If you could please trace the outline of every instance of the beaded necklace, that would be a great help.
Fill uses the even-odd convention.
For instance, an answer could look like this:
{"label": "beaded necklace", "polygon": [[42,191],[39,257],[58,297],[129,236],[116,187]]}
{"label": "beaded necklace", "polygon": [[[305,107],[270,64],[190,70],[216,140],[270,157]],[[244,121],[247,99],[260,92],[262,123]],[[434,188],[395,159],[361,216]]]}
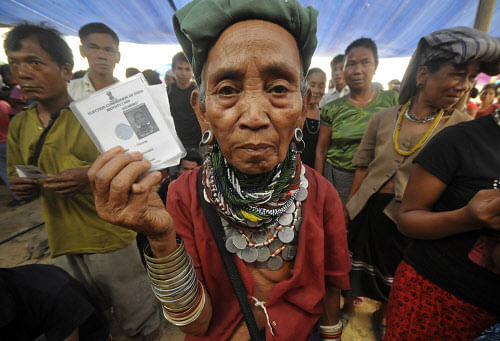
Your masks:
{"label": "beaded necklace", "polygon": [[299,189],[300,181],[300,171],[301,165],[291,143],[284,162],[279,164],[270,172],[262,175],[252,176],[242,173],[227,163],[219,148],[215,147],[204,163],[203,181],[205,188],[205,195],[210,203],[215,207],[221,215],[236,224],[246,228],[254,228],[269,222],[281,214],[292,204]]}
{"label": "beaded necklace", "polygon": [[432,133],[440,121],[444,113],[444,109],[441,109],[435,118],[432,124],[421,139],[419,140],[417,144],[408,151],[402,151],[399,146],[398,141],[399,135],[399,131],[400,131],[403,118],[406,114],[409,109],[409,104],[410,106],[411,98],[403,107],[396,123],[393,135],[394,147],[397,153],[402,156],[407,156],[412,155],[415,151],[419,149],[422,145]]}
{"label": "beaded necklace", "polygon": [[291,143],[285,161],[277,166],[269,173],[259,176],[250,177],[240,172],[227,163],[217,145],[204,162],[203,177],[204,194],[205,200],[215,207],[221,217],[226,236],[225,245],[228,251],[236,254],[247,263],[254,263],[258,266],[276,270],[280,269],[285,261],[290,261],[295,258],[298,233],[302,221],[301,210],[301,202],[307,198],[308,181],[305,177],[305,170]]}
{"label": "beaded necklace", "polygon": [[405,117],[413,122],[418,123],[426,123],[432,120],[437,116],[439,112],[437,111],[434,112],[430,114],[425,117],[421,118],[419,118],[410,113],[411,109],[411,104],[408,109],[408,110],[405,111]]}
{"label": "beaded necklace", "polygon": [[221,217],[222,224],[224,227],[225,237],[225,246],[228,251],[235,254],[241,259],[247,263],[252,263],[261,268],[267,268],[271,270],[279,270],[283,265],[285,261],[291,261],[295,258],[297,251],[296,243],[298,239],[298,235],[302,222],[302,203],[307,197],[307,189],[308,183],[305,177],[305,168],[301,167],[301,185],[294,203],[273,222],[251,231],[238,229],[228,221]]}

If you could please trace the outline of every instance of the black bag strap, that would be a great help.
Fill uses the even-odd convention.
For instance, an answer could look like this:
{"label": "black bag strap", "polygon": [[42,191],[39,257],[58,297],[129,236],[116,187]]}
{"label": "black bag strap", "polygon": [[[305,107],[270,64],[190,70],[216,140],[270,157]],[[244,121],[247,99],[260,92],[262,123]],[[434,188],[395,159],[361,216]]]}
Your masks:
{"label": "black bag strap", "polygon": [[41,135],[35,147],[35,152],[33,157],[34,159],[34,165],[38,166],[38,160],[47,135],[50,129],[53,125],[55,121],[59,116],[60,114],[60,110],[55,112],[51,113],[51,118],[48,124],[45,128]]}
{"label": "black bag strap", "polygon": [[257,326],[250,304],[247,298],[247,293],[238,271],[232,254],[227,251],[224,244],[224,230],[219,216],[215,210],[204,198],[204,190],[202,182],[203,167],[201,167],[198,172],[198,189],[199,199],[203,208],[204,214],[210,228],[229,277],[237,298],[248,328],[252,341],[260,341],[262,338]]}

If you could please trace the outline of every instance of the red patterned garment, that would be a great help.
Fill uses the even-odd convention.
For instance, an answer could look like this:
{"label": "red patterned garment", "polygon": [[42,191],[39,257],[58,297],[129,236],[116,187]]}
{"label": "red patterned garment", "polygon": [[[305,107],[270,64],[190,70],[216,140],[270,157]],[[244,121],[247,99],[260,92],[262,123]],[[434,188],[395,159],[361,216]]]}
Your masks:
{"label": "red patterned garment", "polygon": [[436,341],[444,340],[467,341],[473,340],[480,335],[482,331],[498,322],[498,318],[493,314],[461,300],[419,275],[410,265],[403,261],[399,266],[395,274],[393,285],[390,294],[387,315],[387,327],[384,341],[425,341],[429,340]]}
{"label": "red patterned garment", "polygon": [[[266,326],[266,339],[275,341],[306,340],[321,315],[323,310],[322,301],[325,294],[325,283],[344,290],[349,288],[350,261],[348,251],[344,216],[341,202],[337,193],[329,182],[317,172],[306,166],[305,176],[309,182],[308,197],[303,203],[303,221],[299,235],[297,255],[294,262],[293,276],[289,279],[275,284],[270,292],[265,305],[274,331],[274,336],[270,335],[270,330]],[[197,174],[199,167],[189,173],[183,175],[170,184],[167,199],[167,209],[173,218],[176,232],[183,238],[187,251],[192,258],[199,280],[204,284],[212,303],[213,313],[209,329],[205,335],[201,337],[186,335],[186,341],[202,340],[207,341],[228,340],[243,318],[241,311],[210,229],[204,215],[197,191]],[[235,255],[235,262],[250,299],[254,293],[254,280],[245,263]]]}

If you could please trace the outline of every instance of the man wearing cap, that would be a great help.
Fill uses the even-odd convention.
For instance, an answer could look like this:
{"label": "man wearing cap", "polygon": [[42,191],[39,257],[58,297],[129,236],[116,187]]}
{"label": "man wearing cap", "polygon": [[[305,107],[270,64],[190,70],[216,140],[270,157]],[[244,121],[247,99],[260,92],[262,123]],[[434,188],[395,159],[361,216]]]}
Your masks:
{"label": "man wearing cap", "polygon": [[263,340],[306,340],[311,337],[340,341],[343,326],[339,320],[340,290],[349,288],[348,275],[350,268],[342,206],[338,194],[326,179],[300,161],[300,152],[303,147],[302,130],[310,94],[303,86],[304,74],[308,68],[316,45],[316,11],[310,7],[304,9],[298,1],[261,0],[257,1],[198,0],[191,2],[174,15],[174,29],[186,56],[191,63],[199,88],[193,91],[191,102],[203,132],[202,142],[212,146],[203,166],[179,177],[169,188],[166,211],[154,189],[161,177],[158,172],[148,172],[151,164],[138,153],[127,153],[119,146],[102,154],[89,171],[89,178],[93,188],[97,210],[103,219],[140,232],[147,236],[150,246],[145,252],[148,274],[153,291],[162,304],[164,317],[188,334],[185,340]]}

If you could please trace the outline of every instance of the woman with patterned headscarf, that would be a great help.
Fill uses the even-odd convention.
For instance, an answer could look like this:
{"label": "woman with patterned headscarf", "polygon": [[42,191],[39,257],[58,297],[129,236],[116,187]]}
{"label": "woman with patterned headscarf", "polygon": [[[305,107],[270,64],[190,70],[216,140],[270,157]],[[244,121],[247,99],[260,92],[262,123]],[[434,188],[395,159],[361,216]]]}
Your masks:
{"label": "woman with patterned headscarf", "polygon": [[[470,28],[454,28],[438,31],[422,38],[403,79],[399,100],[401,105],[382,110],[372,116],[353,161],[357,168],[346,208],[350,218],[348,239],[352,265],[350,276],[351,290],[344,295],[349,298],[364,296],[382,302],[379,310],[374,313],[372,320],[380,339],[384,333],[386,307],[395,271],[403,256],[403,251],[410,241],[398,231],[396,223],[397,214],[408,179],[413,161],[420,151],[436,133],[444,128],[471,119],[467,114],[455,109],[460,99],[468,94],[479,71],[487,69],[488,62],[500,60],[500,45],[498,39]],[[489,43],[488,48],[481,49],[482,45],[477,44],[477,54],[454,48],[475,42]],[[343,310],[344,316],[352,317],[354,310],[348,298]]]}
{"label": "woman with patterned headscarf", "polygon": [[[500,266],[499,262],[500,228],[500,115],[496,113],[473,121],[465,122],[444,129],[427,144],[414,160],[398,216],[398,228],[404,235],[413,238],[404,252],[404,259],[396,270],[388,304],[386,340],[472,340],[479,336],[483,330],[499,321],[500,311]],[[427,103],[432,103],[433,98],[442,103],[455,102],[462,95],[467,93],[474,80],[473,76],[480,71],[494,75],[499,72],[500,58],[500,39],[467,27],[459,27],[437,31],[422,39],[414,55],[402,88],[402,101],[411,101],[411,88],[405,86],[410,79],[417,90],[422,82],[426,82],[423,89],[429,86],[433,95]],[[397,126],[394,135],[394,144],[401,152],[401,135]],[[425,75],[428,65],[442,64],[435,73]],[[447,76],[445,70],[451,71]]]}
{"label": "woman with patterned headscarf", "polygon": [[186,340],[247,340],[251,339],[305,340],[309,337],[340,339],[343,324],[339,321],[340,289],[348,289],[348,272],[350,268],[342,206],[338,195],[328,181],[300,161],[299,149],[303,136],[302,130],[310,97],[303,81],[316,45],[316,10],[302,7],[298,1],[194,0],[174,14],[174,27],[185,54],[190,61],[200,89],[193,91],[192,104],[204,133],[202,142],[212,145],[212,149],[202,167],[181,176],[169,187],[166,211],[153,187],[161,178],[157,172],[146,173],[151,165],[139,155],[116,148],[103,153],[88,173],[95,194],[97,211],[103,218],[142,233],[148,237],[150,245],[146,258],[148,272],[155,294],[162,304],[165,317],[188,334]]}

